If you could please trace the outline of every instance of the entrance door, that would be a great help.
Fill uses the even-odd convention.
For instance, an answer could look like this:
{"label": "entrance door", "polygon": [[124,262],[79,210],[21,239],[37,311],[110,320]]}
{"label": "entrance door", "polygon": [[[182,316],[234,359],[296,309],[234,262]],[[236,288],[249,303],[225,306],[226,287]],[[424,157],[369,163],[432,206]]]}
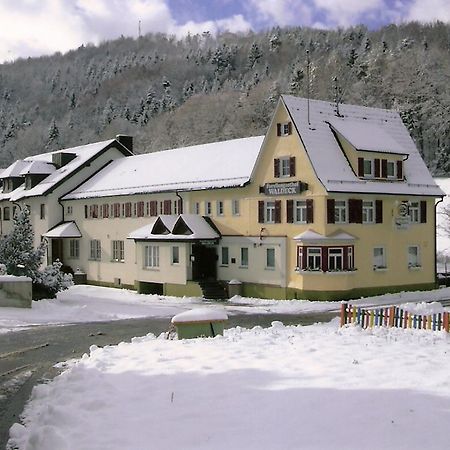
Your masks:
{"label": "entrance door", "polygon": [[52,239],[51,244],[51,264],[57,260],[58,258],[60,262],[63,262],[63,240],[61,239]]}
{"label": "entrance door", "polygon": [[194,244],[192,248],[192,254],[193,258],[192,265],[192,276],[194,280],[217,279],[217,255],[215,247],[210,247],[200,244]]}

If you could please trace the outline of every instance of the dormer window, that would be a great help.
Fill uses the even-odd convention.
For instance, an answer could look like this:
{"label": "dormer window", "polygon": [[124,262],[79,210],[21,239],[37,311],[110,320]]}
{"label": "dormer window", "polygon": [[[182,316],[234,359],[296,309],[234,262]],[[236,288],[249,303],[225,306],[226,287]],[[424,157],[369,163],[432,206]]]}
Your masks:
{"label": "dormer window", "polygon": [[373,177],[374,175],[373,165],[373,161],[368,159],[364,159],[363,176],[366,177]]}
{"label": "dormer window", "polygon": [[295,177],[295,157],[285,156],[287,157],[283,157],[274,159],[274,177],[277,178],[284,177],[282,178],[289,177]]}
{"label": "dormer window", "polygon": [[284,137],[289,135],[292,134],[292,122],[285,122],[281,123],[277,123],[277,136],[279,136]]}
{"label": "dormer window", "polygon": [[395,162],[391,161],[387,161],[387,178],[396,178],[396,166]]}

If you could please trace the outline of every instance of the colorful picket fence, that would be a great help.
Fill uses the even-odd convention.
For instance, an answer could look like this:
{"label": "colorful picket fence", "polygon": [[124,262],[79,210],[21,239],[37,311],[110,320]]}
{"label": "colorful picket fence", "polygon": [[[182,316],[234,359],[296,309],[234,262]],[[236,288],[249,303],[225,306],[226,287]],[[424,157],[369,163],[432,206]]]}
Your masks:
{"label": "colorful picket fence", "polygon": [[347,324],[355,324],[360,325],[363,329],[382,326],[387,327],[423,329],[435,331],[439,331],[444,330],[449,333],[449,312],[436,313],[431,315],[423,315],[413,314],[401,308],[395,306],[375,308],[376,309],[368,309],[348,304],[349,303],[341,303],[340,322],[341,327]]}

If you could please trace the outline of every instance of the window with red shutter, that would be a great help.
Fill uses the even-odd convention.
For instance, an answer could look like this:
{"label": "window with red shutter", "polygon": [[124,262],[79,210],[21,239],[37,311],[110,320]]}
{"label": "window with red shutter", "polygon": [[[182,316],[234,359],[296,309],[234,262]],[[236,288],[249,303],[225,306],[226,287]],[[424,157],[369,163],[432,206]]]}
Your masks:
{"label": "window with red shutter", "polygon": [[293,223],[294,221],[294,213],[293,215],[294,205],[293,207],[294,201],[292,200],[287,200],[286,203],[286,219],[287,223]]}

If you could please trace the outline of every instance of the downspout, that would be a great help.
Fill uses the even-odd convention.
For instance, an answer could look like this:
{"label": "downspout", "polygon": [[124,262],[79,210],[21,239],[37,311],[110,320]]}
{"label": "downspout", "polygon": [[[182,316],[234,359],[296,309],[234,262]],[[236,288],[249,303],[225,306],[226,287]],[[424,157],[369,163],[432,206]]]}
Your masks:
{"label": "downspout", "polygon": [[437,207],[439,203],[443,202],[445,196],[441,196],[439,202],[438,200],[435,204],[434,225],[434,267],[435,267],[434,271],[435,275],[435,284],[436,288],[438,286],[437,265]]}
{"label": "downspout", "polygon": [[62,222],[66,221],[65,220],[65,210],[63,204],[61,202],[61,198],[62,197],[58,198],[58,202],[62,209]]}
{"label": "downspout", "polygon": [[176,190],[175,193],[176,196],[180,199],[181,209],[184,214],[184,207],[183,198],[180,196],[179,191]]}

